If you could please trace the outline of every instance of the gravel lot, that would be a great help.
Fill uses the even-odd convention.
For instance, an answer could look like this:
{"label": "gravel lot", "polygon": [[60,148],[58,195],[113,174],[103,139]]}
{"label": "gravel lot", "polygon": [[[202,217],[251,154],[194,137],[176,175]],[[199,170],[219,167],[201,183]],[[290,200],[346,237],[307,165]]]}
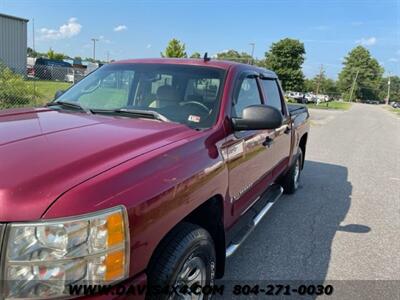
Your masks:
{"label": "gravel lot", "polygon": [[348,111],[332,111],[310,110],[312,122],[307,151],[305,168],[302,174],[301,187],[295,195],[282,197],[242,246],[227,262],[225,280],[276,280],[281,283],[287,280],[315,280],[320,283],[330,281],[335,288],[334,299],[373,299],[379,297],[394,299],[400,299],[400,137],[400,119],[378,106],[356,104]]}

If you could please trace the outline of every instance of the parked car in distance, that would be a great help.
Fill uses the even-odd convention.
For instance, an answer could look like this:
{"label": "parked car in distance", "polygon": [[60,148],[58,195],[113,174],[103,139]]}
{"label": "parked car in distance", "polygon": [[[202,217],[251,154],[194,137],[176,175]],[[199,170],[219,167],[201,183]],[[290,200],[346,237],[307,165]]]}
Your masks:
{"label": "parked car in distance", "polygon": [[[253,66],[231,62],[193,59],[134,59],[107,64],[93,72],[63,93],[59,91],[55,101],[42,108],[5,110],[0,112],[0,173],[4,174],[0,186],[0,278],[0,298],[47,299],[68,297],[69,285],[89,284],[130,285],[147,285],[147,299],[176,299],[167,294],[154,294],[151,287],[209,285],[223,276],[226,259],[234,253],[284,192],[293,194],[298,188],[306,154],[309,125],[309,115],[306,106],[285,103],[277,75],[271,71]],[[130,295],[114,293],[106,299],[132,299]],[[101,299],[89,294],[85,299]]]}
{"label": "parked car in distance", "polygon": [[392,102],[391,106],[394,108],[400,108],[400,102]]}
{"label": "parked car in distance", "polygon": [[71,80],[66,76],[73,73],[72,65],[67,62],[57,60],[53,60],[45,58],[37,58],[33,67],[33,70],[29,71],[28,69],[28,74],[33,76],[36,78],[44,80],[67,81]]}
{"label": "parked car in distance", "polygon": [[365,100],[364,103],[376,105],[380,104],[380,101],[378,100]]}

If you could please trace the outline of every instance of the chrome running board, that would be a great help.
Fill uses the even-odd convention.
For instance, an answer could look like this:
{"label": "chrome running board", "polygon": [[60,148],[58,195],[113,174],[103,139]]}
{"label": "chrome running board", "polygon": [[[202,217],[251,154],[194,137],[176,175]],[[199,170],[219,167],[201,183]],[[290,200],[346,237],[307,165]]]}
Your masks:
{"label": "chrome running board", "polygon": [[267,197],[270,196],[271,198],[267,203],[255,216],[250,223],[246,227],[246,232],[239,237],[240,238],[235,241],[230,243],[226,250],[226,257],[230,257],[241,245],[260,222],[271,208],[277,201],[281,196],[283,192],[283,188],[280,186],[273,191],[271,196],[267,195]]}

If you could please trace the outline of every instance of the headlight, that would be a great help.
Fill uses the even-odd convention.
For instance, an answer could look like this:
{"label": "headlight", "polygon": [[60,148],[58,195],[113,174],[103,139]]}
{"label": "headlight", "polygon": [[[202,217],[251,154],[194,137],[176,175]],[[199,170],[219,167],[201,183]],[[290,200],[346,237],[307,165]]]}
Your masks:
{"label": "headlight", "polygon": [[84,216],[32,223],[16,223],[7,225],[5,252],[2,258],[2,267],[3,289],[0,282],[0,298],[2,298],[1,290],[3,290],[3,297],[7,299],[22,298],[35,299],[54,298],[68,295],[68,286],[72,284],[85,284],[112,283],[127,278],[129,261],[129,231],[126,210],[122,207],[115,208]]}

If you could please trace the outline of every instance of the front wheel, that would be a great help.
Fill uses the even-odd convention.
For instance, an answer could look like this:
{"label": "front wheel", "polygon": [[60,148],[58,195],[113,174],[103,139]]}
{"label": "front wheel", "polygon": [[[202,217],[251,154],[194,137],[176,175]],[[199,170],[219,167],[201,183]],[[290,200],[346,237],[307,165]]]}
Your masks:
{"label": "front wheel", "polygon": [[209,233],[199,226],[189,223],[182,223],[167,236],[160,246],[152,262],[148,272],[149,288],[146,299],[166,299],[170,300],[181,299],[197,299],[195,300],[209,299],[209,296],[199,293],[204,286],[210,286],[214,285],[216,260],[215,250],[213,241]]}
{"label": "front wheel", "polygon": [[282,186],[284,190],[284,193],[289,194],[293,194],[298,189],[302,166],[303,158],[303,154],[301,148],[299,148],[296,156],[295,161],[286,174],[283,178],[282,181]]}

